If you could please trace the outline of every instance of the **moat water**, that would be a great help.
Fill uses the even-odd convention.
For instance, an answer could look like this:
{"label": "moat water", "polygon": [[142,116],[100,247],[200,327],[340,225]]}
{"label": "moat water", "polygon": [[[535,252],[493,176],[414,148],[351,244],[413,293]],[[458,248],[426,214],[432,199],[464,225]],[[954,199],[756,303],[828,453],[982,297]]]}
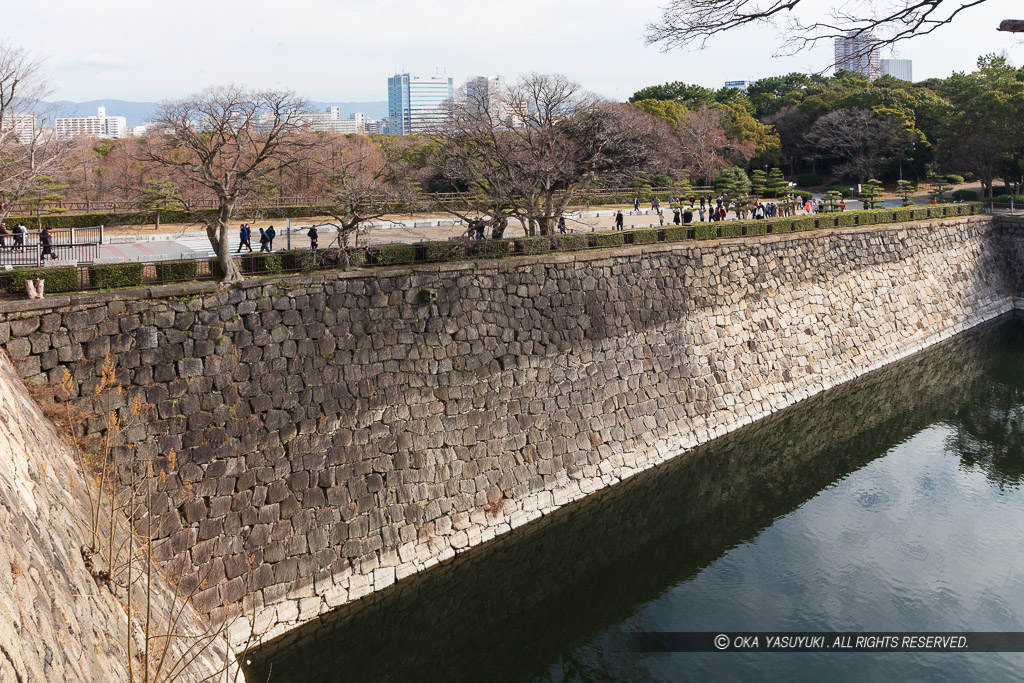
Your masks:
{"label": "moat water", "polygon": [[747,427],[414,579],[341,610],[284,649],[271,647],[249,654],[248,681],[396,681],[1011,680],[1024,676],[1024,653],[642,653],[623,646],[629,633],[637,631],[1024,631],[1024,323],[1004,320],[963,336]]}

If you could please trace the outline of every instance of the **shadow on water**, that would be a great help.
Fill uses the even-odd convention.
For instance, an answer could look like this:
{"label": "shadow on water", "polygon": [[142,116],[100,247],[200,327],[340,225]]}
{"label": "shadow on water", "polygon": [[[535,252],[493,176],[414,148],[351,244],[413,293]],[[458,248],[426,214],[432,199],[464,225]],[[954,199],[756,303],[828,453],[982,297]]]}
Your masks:
{"label": "shadow on water", "polygon": [[[1004,321],[962,336],[779,413],[467,553],[446,564],[337,611],[320,621],[249,654],[248,681],[300,681],[513,680],[544,675],[553,661],[621,621],[677,583],[689,579],[733,547],[748,540],[828,487],[938,419],[959,424],[966,435],[960,452],[966,466],[983,466],[995,477],[1019,484],[1022,462],[984,448],[986,432],[1021,417],[1019,410],[997,399],[988,412],[956,411],[992,387],[994,376],[1002,372],[992,359],[1023,346],[1024,324]],[[1011,384],[1024,388],[1024,375]]]}

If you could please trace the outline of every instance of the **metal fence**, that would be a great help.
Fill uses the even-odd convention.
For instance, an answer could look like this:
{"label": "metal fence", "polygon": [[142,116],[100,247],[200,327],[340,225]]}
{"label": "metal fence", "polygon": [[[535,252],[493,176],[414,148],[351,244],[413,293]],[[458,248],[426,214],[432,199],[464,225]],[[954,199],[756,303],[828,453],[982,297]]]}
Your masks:
{"label": "metal fence", "polygon": [[[99,257],[99,249],[103,239],[103,226],[50,230],[52,260],[71,261],[78,263],[91,262]],[[28,232],[0,235],[0,267],[11,266],[39,266],[44,262],[43,248],[40,242],[41,231]]]}
{"label": "metal fence", "polygon": [[[142,210],[137,202],[112,200],[90,201],[75,201],[59,200],[41,207],[24,205],[16,202],[9,206],[9,215],[40,215],[44,217],[50,213],[105,213],[134,212]],[[271,209],[295,206],[319,206],[328,204],[332,201],[328,197],[315,195],[283,196],[259,199],[258,209]],[[608,187],[594,189],[578,196],[580,202],[615,195],[636,195],[642,191],[632,187]],[[424,199],[439,202],[466,200],[474,198],[471,194],[456,192],[424,193]],[[190,202],[190,209],[213,209],[218,207],[217,199],[200,199]],[[643,190],[643,194],[651,193],[666,196],[679,190],[669,187],[658,187]],[[693,187],[693,193],[702,194],[714,190],[709,186]],[[382,195],[378,200],[387,200]]]}

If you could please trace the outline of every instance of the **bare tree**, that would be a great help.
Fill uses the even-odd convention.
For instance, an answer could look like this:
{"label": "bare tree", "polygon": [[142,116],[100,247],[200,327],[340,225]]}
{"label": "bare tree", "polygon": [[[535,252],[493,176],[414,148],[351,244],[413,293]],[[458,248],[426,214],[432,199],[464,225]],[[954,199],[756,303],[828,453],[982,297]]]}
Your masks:
{"label": "bare tree", "polygon": [[404,147],[409,143],[404,138],[379,144],[367,136],[328,135],[322,139],[318,148],[319,173],[325,177],[324,193],[328,203],[318,207],[318,211],[332,218],[334,222],[327,224],[336,229],[336,246],[342,249],[342,263],[348,267],[347,248],[353,235],[357,240],[360,228],[367,223],[399,210],[412,210],[416,197],[415,186],[403,160]]}
{"label": "bare tree", "polygon": [[953,21],[966,10],[982,4],[987,0],[908,0],[849,2],[833,0],[825,18],[819,21],[810,21],[802,18],[815,10],[801,0],[670,0],[662,9],[660,21],[648,25],[646,37],[649,44],[658,43],[666,50],[691,47],[703,48],[712,38],[737,28],[758,23],[786,24],[782,34],[786,41],[779,53],[793,53],[818,42],[851,35],[871,38],[866,50],[889,46],[917,36],[929,34]]}
{"label": "bare tree", "polygon": [[1000,172],[1000,163],[1007,148],[1000,141],[990,137],[974,135],[961,138],[957,140],[950,159],[946,165],[952,170],[959,172],[968,171],[975,174],[982,186],[984,196],[992,198],[994,181]]}
{"label": "bare tree", "polygon": [[915,140],[914,134],[908,130],[903,122],[894,117],[879,119],[866,109],[839,109],[820,117],[806,134],[806,139],[820,149],[827,155],[839,160],[836,171],[854,177],[861,182],[872,176],[876,166],[887,157]]}
{"label": "bare tree", "polygon": [[71,143],[57,138],[54,131],[44,126],[56,112],[41,113],[42,101],[51,91],[42,74],[40,59],[25,50],[4,42],[0,44],[0,221],[8,216],[14,204],[25,197],[39,194],[56,177],[66,172],[73,160]]}
{"label": "bare tree", "polygon": [[676,125],[676,131],[681,147],[682,160],[687,167],[693,171],[695,176],[703,178],[710,183],[719,172],[735,164],[744,165],[754,154],[754,143],[731,140],[727,135],[724,126],[725,110],[714,109],[702,104],[698,109],[684,113]]}
{"label": "bare tree", "polygon": [[[185,99],[162,103],[155,117],[155,123],[162,128],[151,135],[143,149],[145,158],[171,171],[170,181],[152,190],[193,213],[205,224],[208,237],[220,263],[225,283],[240,281],[242,276],[230,255],[229,237],[230,223],[241,205],[259,196],[265,189],[268,175],[295,162],[312,143],[310,137],[300,135],[306,104],[289,91],[255,91],[232,85],[209,89]],[[217,203],[216,212],[203,214],[197,213],[185,190],[192,184],[202,187],[214,197]]]}
{"label": "bare tree", "polygon": [[500,237],[511,216],[522,221],[527,234],[551,235],[569,203],[587,188],[628,169],[654,162],[658,155],[658,144],[670,139],[666,128],[644,112],[597,98],[563,76],[530,73],[499,96],[466,88],[452,105],[448,117],[435,133],[439,148],[434,161],[437,171],[451,184],[467,188],[471,197],[467,214],[481,213],[496,237]]}

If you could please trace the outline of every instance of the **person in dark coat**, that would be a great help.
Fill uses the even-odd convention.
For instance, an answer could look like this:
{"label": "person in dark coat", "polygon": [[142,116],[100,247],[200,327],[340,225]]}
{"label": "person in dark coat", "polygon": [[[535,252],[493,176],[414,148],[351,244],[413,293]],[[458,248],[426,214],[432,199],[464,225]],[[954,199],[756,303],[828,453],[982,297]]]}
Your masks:
{"label": "person in dark coat", "polygon": [[268,251],[273,251],[273,242],[276,232],[273,226],[271,224],[266,231],[266,234],[268,238]]}
{"label": "person in dark coat", "polygon": [[52,239],[50,233],[49,228],[44,228],[39,235],[39,242],[42,249],[41,258],[45,260],[47,256],[54,260],[58,259],[56,255],[52,250]]}
{"label": "person in dark coat", "polygon": [[621,210],[616,212],[615,221],[615,229],[620,230],[624,230],[624,218],[623,214]]}
{"label": "person in dark coat", "polygon": [[260,245],[260,252],[269,252],[270,250],[269,246],[270,242],[270,238],[267,233],[264,229],[260,228],[260,239],[259,237]]}
{"label": "person in dark coat", "polygon": [[249,252],[252,252],[250,241],[250,228],[245,224],[241,224],[239,231],[239,245],[236,253],[240,253],[244,247],[247,247]]}
{"label": "person in dark coat", "polygon": [[7,235],[9,234],[5,223],[0,222],[0,250],[4,249],[6,246]]}
{"label": "person in dark coat", "polygon": [[307,234],[310,240],[311,250],[318,250],[318,232],[315,226],[311,226]]}

